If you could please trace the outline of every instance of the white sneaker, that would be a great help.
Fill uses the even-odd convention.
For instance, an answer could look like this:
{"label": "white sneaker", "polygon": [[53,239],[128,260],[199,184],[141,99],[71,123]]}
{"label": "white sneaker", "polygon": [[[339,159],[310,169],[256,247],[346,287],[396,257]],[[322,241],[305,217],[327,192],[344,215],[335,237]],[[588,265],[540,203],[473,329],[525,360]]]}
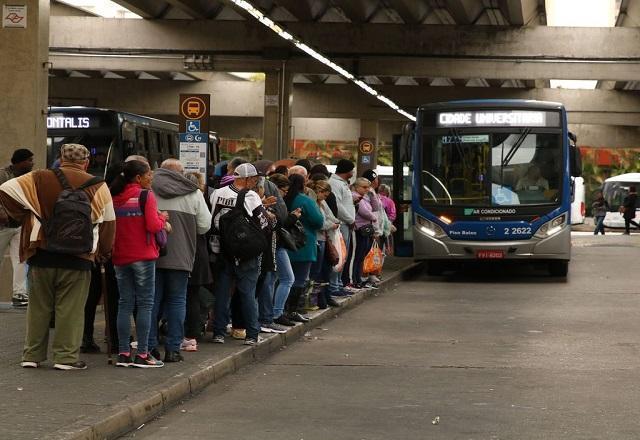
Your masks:
{"label": "white sneaker", "polygon": [[184,351],[193,352],[198,351],[196,339],[192,338],[184,338],[181,344],[180,349]]}

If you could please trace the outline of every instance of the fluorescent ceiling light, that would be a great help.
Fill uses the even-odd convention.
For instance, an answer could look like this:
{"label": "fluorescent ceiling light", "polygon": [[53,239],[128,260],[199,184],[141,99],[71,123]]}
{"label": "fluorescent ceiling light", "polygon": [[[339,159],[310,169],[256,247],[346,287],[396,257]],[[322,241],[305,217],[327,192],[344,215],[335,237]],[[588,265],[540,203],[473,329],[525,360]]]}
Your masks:
{"label": "fluorescent ceiling light", "polygon": [[[547,26],[554,26],[577,27],[614,27],[620,4],[620,0],[546,0],[546,4]],[[594,80],[554,80],[550,80],[551,88],[580,89],[595,89],[597,85],[598,81]]]}
{"label": "fluorescent ceiling light", "polygon": [[106,18],[128,18],[141,19],[142,17],[130,11],[124,7],[109,0],[58,0],[59,2],[97,15]]}
{"label": "fluorescent ceiling light", "polygon": [[248,81],[259,82],[264,82],[265,80],[265,74],[261,72],[227,72],[231,75]]}
{"label": "fluorescent ceiling light", "polygon": [[547,26],[554,26],[581,27],[611,27],[615,26],[615,20],[619,6],[615,0],[546,0],[546,4]]}
{"label": "fluorescent ceiling light", "polygon": [[285,30],[282,26],[275,22],[258,9],[254,7],[251,3],[245,0],[230,0],[236,5],[244,10],[255,18],[282,38],[290,42],[313,58],[329,67],[343,77],[352,82],[394,110],[412,121],[416,120],[415,116],[403,110],[390,99],[380,94],[374,89],[364,82],[359,79],[342,67],[336,64],[329,59],[306,44],[302,41]]}
{"label": "fluorescent ceiling light", "polygon": [[551,88],[579,89],[595,89],[598,81],[596,80],[550,80],[550,84]]}

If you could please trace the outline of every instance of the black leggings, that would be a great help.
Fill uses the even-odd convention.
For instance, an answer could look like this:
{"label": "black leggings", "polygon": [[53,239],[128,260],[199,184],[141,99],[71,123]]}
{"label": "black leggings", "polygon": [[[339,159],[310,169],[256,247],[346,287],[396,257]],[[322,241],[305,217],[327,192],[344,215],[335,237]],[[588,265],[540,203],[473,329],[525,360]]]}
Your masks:
{"label": "black leggings", "polygon": [[630,224],[632,224],[638,229],[640,229],[640,225],[632,219],[625,218],[625,232],[628,233],[630,232]]}

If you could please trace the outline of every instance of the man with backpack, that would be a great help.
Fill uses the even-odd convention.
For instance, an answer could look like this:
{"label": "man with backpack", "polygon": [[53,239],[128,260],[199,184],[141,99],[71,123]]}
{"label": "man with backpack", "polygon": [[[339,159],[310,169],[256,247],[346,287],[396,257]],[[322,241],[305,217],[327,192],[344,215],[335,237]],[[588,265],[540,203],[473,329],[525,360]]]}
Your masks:
{"label": "man with backpack", "polygon": [[102,180],[86,173],[89,162],[89,151],[82,144],[66,144],[61,147],[61,166],[55,170],[37,170],[8,181],[0,186],[0,201],[10,217],[22,225],[20,249],[20,259],[29,263],[28,277],[30,293],[27,317],[27,331],[21,366],[25,368],[36,368],[47,359],[49,324],[55,310],[55,328],[52,345],[54,368],[61,370],[86,369],[86,364],[78,358],[83,331],[84,309],[90,283],[92,266],[96,260],[101,261],[110,254],[115,234],[115,216],[110,192]]}
{"label": "man with backpack", "polygon": [[215,190],[211,196],[212,216],[212,235],[210,241],[211,249],[216,259],[216,273],[214,323],[214,343],[223,343],[228,321],[231,292],[235,286],[235,295],[241,295],[241,301],[246,330],[245,345],[256,345],[259,341],[258,308],[255,294],[257,282],[261,271],[261,257],[270,244],[268,239],[276,217],[266,211],[259,196],[253,189],[258,185],[259,173],[252,164],[245,163],[238,166],[234,172],[234,184]]}

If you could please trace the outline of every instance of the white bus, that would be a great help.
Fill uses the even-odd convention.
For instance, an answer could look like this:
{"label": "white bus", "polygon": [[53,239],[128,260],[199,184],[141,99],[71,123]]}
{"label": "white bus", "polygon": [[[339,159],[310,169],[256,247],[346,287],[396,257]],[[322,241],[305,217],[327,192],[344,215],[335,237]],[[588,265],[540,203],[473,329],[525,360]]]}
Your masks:
{"label": "white bus", "polygon": [[585,220],[586,213],[585,196],[585,192],[584,177],[572,177],[574,192],[573,200],[571,204],[571,224],[583,224]]}
{"label": "white bus", "polygon": [[[624,228],[625,224],[622,214],[619,212],[619,208],[629,191],[630,186],[640,187],[640,173],[627,173],[605,179],[602,189],[603,195],[609,206],[609,212],[605,215],[604,224],[606,227],[617,228]],[[635,222],[640,221],[640,205],[636,205],[636,209]]]}

